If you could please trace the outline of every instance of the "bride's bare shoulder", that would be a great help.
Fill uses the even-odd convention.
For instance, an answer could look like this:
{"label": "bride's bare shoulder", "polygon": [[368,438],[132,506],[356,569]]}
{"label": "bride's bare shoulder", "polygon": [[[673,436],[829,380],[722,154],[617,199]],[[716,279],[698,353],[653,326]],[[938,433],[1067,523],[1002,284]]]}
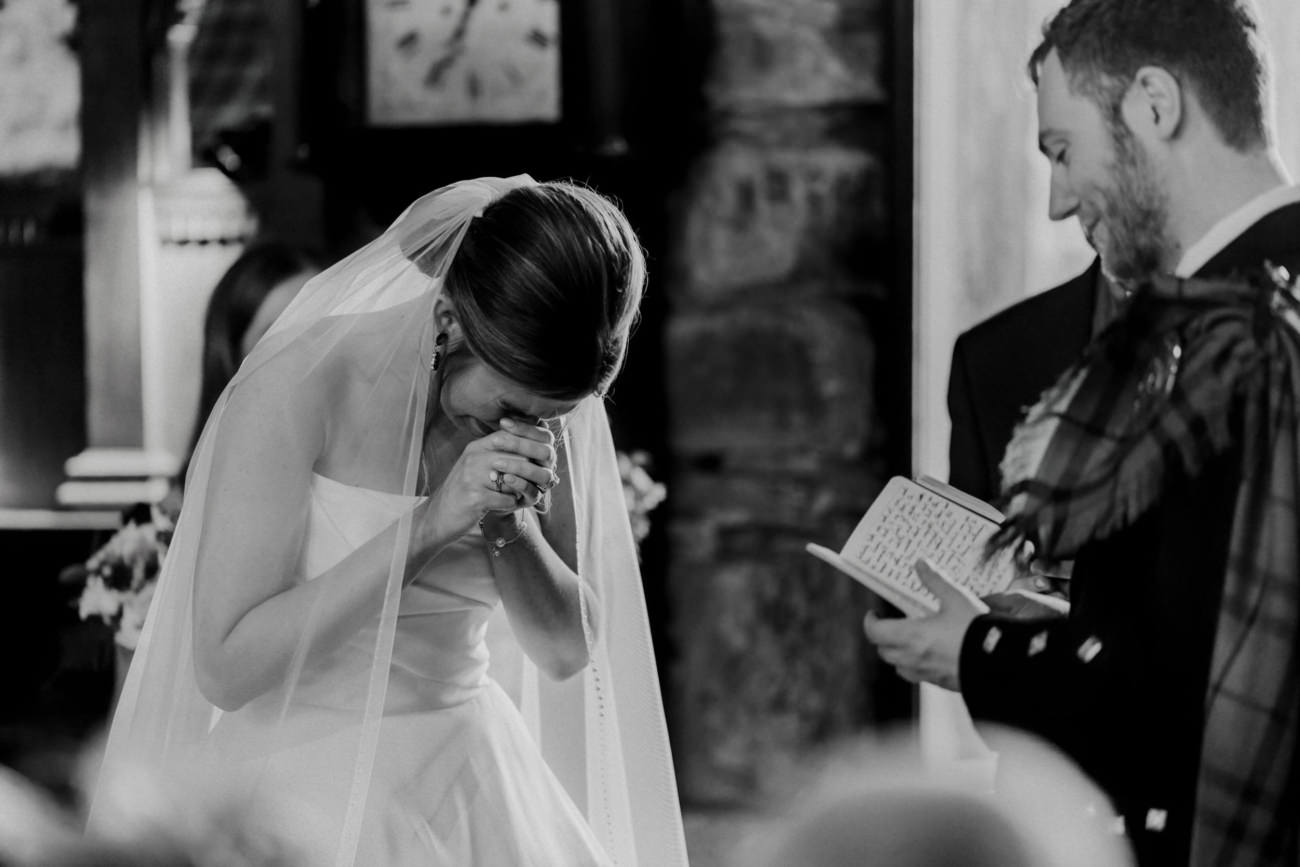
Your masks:
{"label": "bride's bare shoulder", "polygon": [[393,310],[341,318],[326,317],[280,345],[259,345],[238,373],[230,391],[227,413],[244,415],[263,424],[279,420],[303,433],[305,427],[336,428],[389,392],[405,395],[420,368],[420,332],[409,311]]}
{"label": "bride's bare shoulder", "polygon": [[260,354],[256,350],[239,371],[229,389],[221,425],[228,438],[238,439],[252,435],[304,440],[322,441],[347,365],[336,351],[323,351],[321,344],[299,339],[278,351]]}

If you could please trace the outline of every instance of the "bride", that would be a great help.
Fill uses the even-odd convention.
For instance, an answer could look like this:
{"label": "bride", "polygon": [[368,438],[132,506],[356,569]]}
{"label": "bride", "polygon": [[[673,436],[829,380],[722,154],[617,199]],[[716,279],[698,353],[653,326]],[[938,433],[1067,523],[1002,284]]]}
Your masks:
{"label": "bride", "polygon": [[[110,732],[90,827],[112,824],[112,774],[133,766],[196,780],[219,776],[251,794],[271,793],[294,804],[295,833],[340,865],[685,865],[681,824],[635,552],[602,399],[621,366],[646,277],[641,249],[625,218],[610,202],[586,188],[521,178],[461,181],[420,198],[380,237],[309,282],[253,350],[213,410],[191,464],[185,505]],[[510,641],[487,654],[489,620],[503,607]]]}

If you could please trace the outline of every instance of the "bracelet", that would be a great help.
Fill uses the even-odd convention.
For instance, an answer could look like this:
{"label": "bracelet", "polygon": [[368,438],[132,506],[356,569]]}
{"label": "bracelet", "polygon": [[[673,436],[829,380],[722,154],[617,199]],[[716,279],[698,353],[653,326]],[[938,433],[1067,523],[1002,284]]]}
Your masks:
{"label": "bracelet", "polygon": [[502,551],[505,547],[521,538],[527,530],[526,524],[520,521],[518,532],[512,537],[508,539],[503,536],[499,536],[489,540],[487,531],[484,525],[485,515],[478,520],[478,526],[486,541],[488,541],[489,551],[493,557],[500,557]]}

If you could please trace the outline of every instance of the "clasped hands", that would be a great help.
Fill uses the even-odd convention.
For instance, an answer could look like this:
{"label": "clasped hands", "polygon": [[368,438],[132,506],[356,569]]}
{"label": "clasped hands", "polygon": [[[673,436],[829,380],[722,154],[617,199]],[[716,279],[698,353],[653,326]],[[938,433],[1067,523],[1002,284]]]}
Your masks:
{"label": "clasped hands", "polygon": [[444,525],[452,536],[462,535],[480,521],[507,520],[519,509],[537,506],[558,481],[556,447],[553,433],[544,425],[507,417],[500,420],[502,429],[468,442],[443,482],[431,497],[433,510],[445,521]]}
{"label": "clasped hands", "polygon": [[914,565],[921,584],[939,600],[939,610],[929,616],[902,618],[883,618],[869,611],[863,623],[866,636],[876,647],[881,658],[895,667],[900,676],[911,682],[929,682],[954,691],[960,691],[959,669],[960,653],[966,631],[977,616],[991,611],[1013,617],[1059,616],[1068,611],[1068,604],[1056,598],[1014,586],[1007,592],[980,599],[922,559]]}

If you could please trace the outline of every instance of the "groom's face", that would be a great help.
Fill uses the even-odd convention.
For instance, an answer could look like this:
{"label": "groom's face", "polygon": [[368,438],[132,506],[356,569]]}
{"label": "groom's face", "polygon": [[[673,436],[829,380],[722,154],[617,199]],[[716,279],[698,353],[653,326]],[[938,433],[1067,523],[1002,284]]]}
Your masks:
{"label": "groom's face", "polygon": [[1109,120],[1092,97],[1073,91],[1056,52],[1051,52],[1040,69],[1038,93],[1039,146],[1051,165],[1049,216],[1055,220],[1077,217],[1088,239],[1101,257],[1107,276],[1119,282],[1136,282],[1160,269],[1167,248],[1167,202],[1157,172],[1141,143],[1134,138],[1121,119]]}

